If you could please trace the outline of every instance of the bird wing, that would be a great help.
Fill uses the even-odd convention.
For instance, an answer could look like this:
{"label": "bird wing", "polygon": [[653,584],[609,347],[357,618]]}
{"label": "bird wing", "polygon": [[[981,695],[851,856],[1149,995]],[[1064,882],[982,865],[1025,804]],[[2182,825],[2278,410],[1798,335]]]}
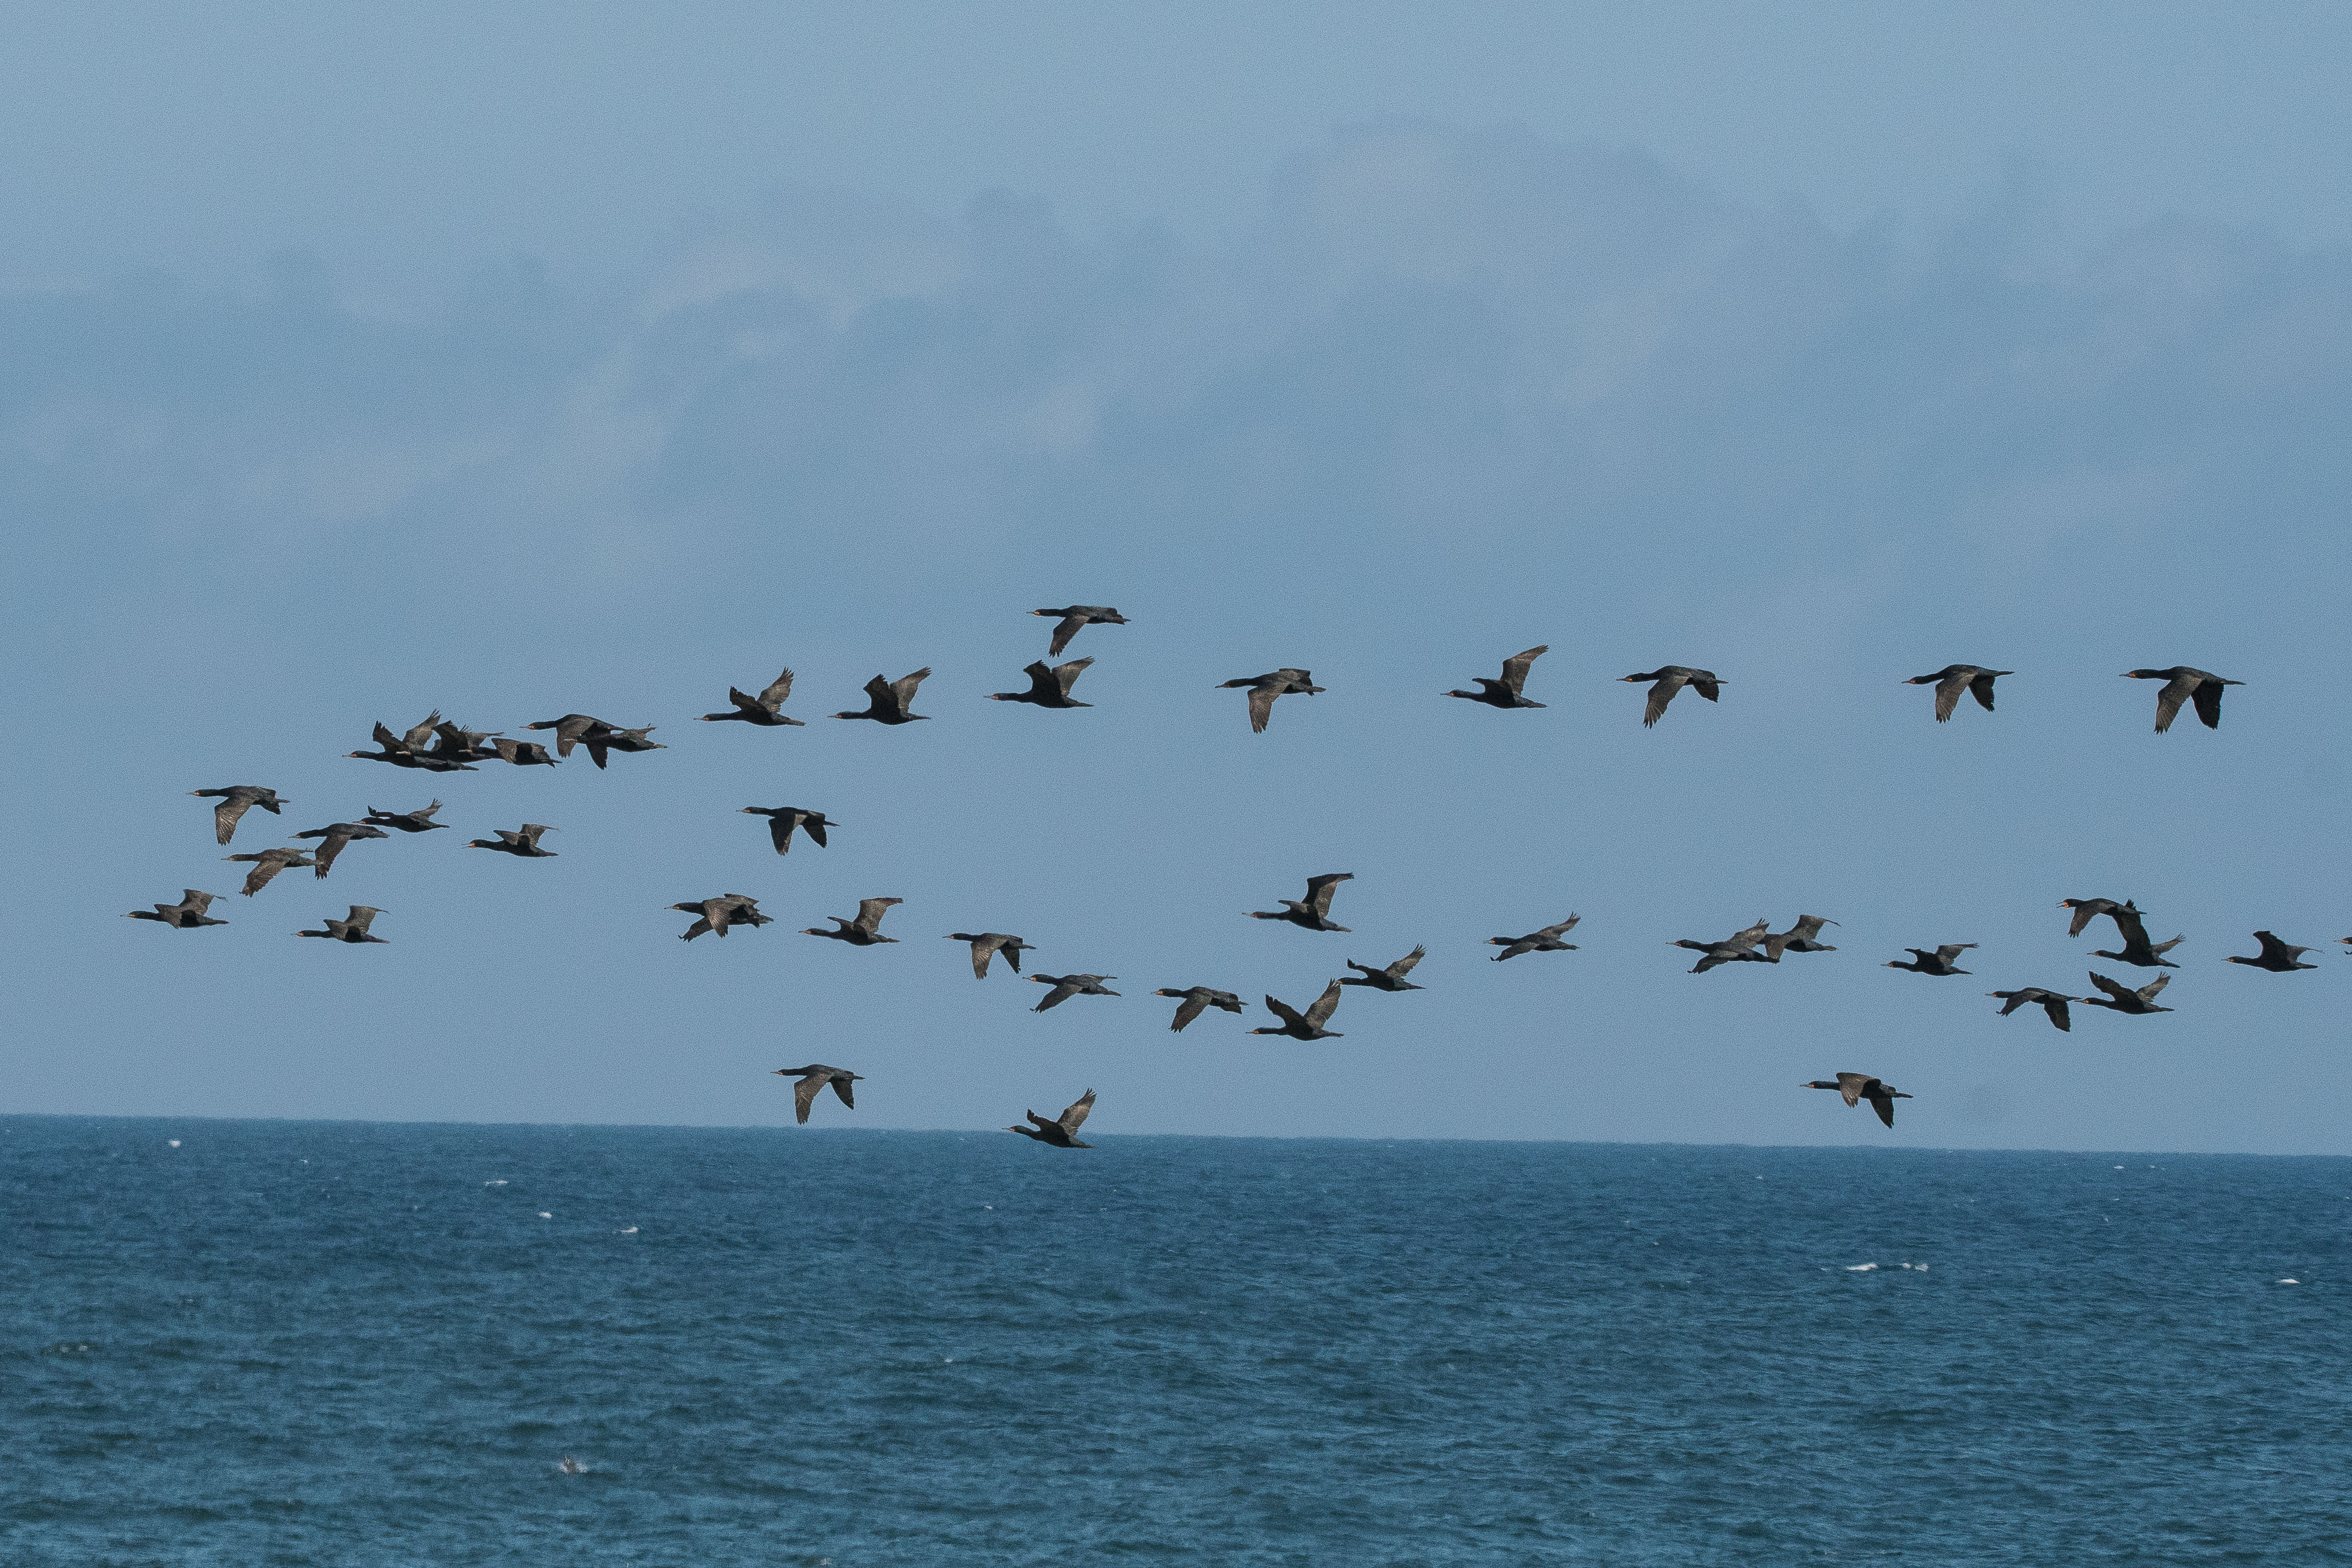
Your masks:
{"label": "bird wing", "polygon": [[1305,1018],[1307,1023],[1317,1029],[1321,1029],[1334,1013],[1343,993],[1339,980],[1330,981],[1322,996],[1306,1009]]}
{"label": "bird wing", "polygon": [[612,732],[608,729],[600,728],[582,736],[581,742],[587,747],[593,763],[600,770],[606,768]]}
{"label": "bird wing", "polygon": [[889,682],[878,673],[863,688],[869,698],[869,707],[876,712],[888,712],[898,706],[897,696]]}
{"label": "bird wing", "polygon": [[214,813],[215,821],[216,844],[226,845],[231,841],[236,824],[250,807],[251,801],[245,799],[225,799],[215,806]]}
{"label": "bird wing", "polygon": [[2149,940],[2140,913],[2128,904],[2107,912],[2114,921],[2127,948],[2147,946]]}
{"label": "bird wing", "polygon": [[1838,1086],[1846,1105],[1853,1107],[1869,1087],[1875,1084],[1877,1081],[1865,1074],[1843,1071],[1836,1073]]}
{"label": "bird wing", "polygon": [[877,930],[881,920],[888,908],[904,901],[898,897],[874,897],[860,900],[858,915],[853,923],[855,926],[870,934]]}
{"label": "bird wing", "polygon": [[2062,1031],[2071,1031],[2071,1016],[2068,998],[2046,993],[2041,1001],[2046,1014],[2053,1025]]}
{"label": "bird wing", "polygon": [[1562,922],[1545,927],[1534,935],[1556,940],[1580,923],[1580,915],[1572,914]]}
{"label": "bird wing", "polygon": [[2089,971],[2089,977],[2096,988],[2105,994],[2118,1000],[2133,997],[2137,994],[2117,982],[2095,971]]}
{"label": "bird wing", "polygon": [[1204,1011],[1208,1004],[1208,998],[1195,990],[1187,993],[1174,1014],[1171,1029],[1180,1032]]}
{"label": "bird wing", "polygon": [[1710,672],[1695,672],[1688,677],[1692,685],[1703,698],[1711,702],[1719,700],[1719,686],[1717,677]]}
{"label": "bird wing", "polygon": [[[1034,1009],[1041,1012],[1052,1009],[1083,988],[1084,982],[1074,976],[1055,980],[1054,987]],[[1031,977],[1042,981],[1053,977],[1040,976]]]}
{"label": "bird wing", "polygon": [[[1941,945],[1936,951],[1936,958],[1948,965],[1960,952],[1977,946],[1974,943]],[[1916,954],[1920,950],[1909,949]]]}
{"label": "bird wing", "polygon": [[1308,879],[1307,904],[1318,917],[1328,919],[1330,904],[1336,884],[1340,882],[1352,879],[1354,873],[1327,873]]}
{"label": "bird wing", "polygon": [[[2183,675],[2174,677],[2158,692],[2156,732],[2164,733],[2171,726],[2184,702],[2188,700],[2199,683],[2192,677]],[[2216,710],[2218,717],[2218,695],[2216,695]]]}
{"label": "bird wing", "polygon": [[2208,728],[2218,728],[2223,687],[2219,681],[2200,679],[2192,694],[2196,713],[2200,722]]}
{"label": "bird wing", "polygon": [[1036,699],[1055,700],[1065,694],[1065,689],[1056,682],[1055,670],[1042,659],[1024,666],[1023,673],[1031,680],[1030,696]]}
{"label": "bird wing", "polygon": [[2274,962],[2292,962],[2310,948],[2287,945],[2268,931],[2259,931],[2254,934],[2260,945],[2260,957]]}
{"label": "bird wing", "polygon": [[777,679],[762,690],[756,700],[759,706],[772,714],[789,698],[793,686],[793,672],[787,668],[782,670]]}
{"label": "bird wing", "polygon": [[373,919],[379,911],[369,906],[351,906],[345,925],[355,933],[363,936],[367,934]]}
{"label": "bird wing", "polygon": [[[196,889],[184,889],[184,895],[180,907],[197,915],[202,915],[207,911],[215,895]],[[158,905],[159,909],[167,906]]]}
{"label": "bird wing", "polygon": [[781,855],[788,852],[793,826],[793,819],[788,815],[769,817],[769,828],[775,852]]}
{"label": "bird wing", "polygon": [[1514,697],[1520,696],[1533,662],[1548,651],[1548,645],[1538,645],[1512,656],[1504,663],[1502,669],[1501,685]]}
{"label": "bird wing", "polygon": [[919,685],[932,672],[928,666],[901,677],[888,687],[894,694],[898,709],[903,715],[908,711]]}
{"label": "bird wing", "polygon": [[2003,999],[2004,1004],[2000,1016],[2007,1017],[2029,1002],[2040,999],[2029,991],[2003,992],[1990,993],[1994,997]]}
{"label": "bird wing", "polygon": [[822,813],[814,815],[803,814],[799,824],[809,837],[821,847],[826,847],[825,829],[827,824],[822,820]]}
{"label": "bird wing", "polygon": [[521,842],[531,848],[537,848],[541,838],[548,829],[546,824],[522,824],[519,837]]}
{"label": "bird wing", "polygon": [[404,747],[413,750],[423,749],[435,737],[436,727],[441,722],[441,716],[437,708],[428,715],[427,718],[408,729],[401,737]]}
{"label": "bird wing", "polygon": [[312,852],[316,877],[324,879],[334,862],[349,841],[349,835],[338,831],[342,825],[337,824],[330,829],[320,831],[322,841]]}
{"label": "bird wing", "polygon": [[773,711],[762,698],[749,695],[730,685],[728,695],[731,705],[742,714],[754,716],[767,716]]}
{"label": "bird wing", "polygon": [[2074,905],[2068,934],[2070,937],[2078,937],[2092,920],[2117,906],[2112,900],[2095,898],[2091,900],[2081,901]]}
{"label": "bird wing", "polygon": [[1070,614],[1060,621],[1055,628],[1049,648],[1049,657],[1060,655],[1078,630],[1088,623],[1090,617],[1081,612]]}
{"label": "bird wing", "polygon": [[702,904],[703,916],[712,933],[723,938],[728,933],[736,913],[736,906],[730,899],[709,899]]}
{"label": "bird wing", "polygon": [[1995,697],[1994,682],[1996,677],[1990,673],[1979,672],[1969,681],[1969,688],[1976,700],[1984,710],[1990,712],[1994,710]]}
{"label": "bird wing", "polygon": [[855,1110],[851,1079],[835,1074],[829,1079],[835,1094],[847,1108]]}
{"label": "bird wing", "polygon": [[1305,1019],[1299,1012],[1269,994],[1264,998],[1266,1006],[1289,1028],[1296,1030],[1308,1027]]}
{"label": "bird wing", "polygon": [[389,752],[405,751],[411,749],[403,739],[392,732],[380,721],[374,721],[372,731],[372,737],[383,750]]}
{"label": "bird wing", "polygon": [[971,957],[975,977],[985,979],[991,960],[1001,946],[1001,941],[983,936],[971,941]]}
{"label": "bird wing", "polygon": [[2151,1002],[2168,984],[2171,978],[2170,975],[2161,975],[2134,993],[2144,1002]]}
{"label": "bird wing", "polygon": [[1066,1132],[1075,1134],[1087,1119],[1095,1103],[1096,1093],[1090,1087],[1078,1100],[1066,1108],[1058,1120],[1059,1124]]}
{"label": "bird wing", "polygon": [[1970,685],[1971,676],[1969,673],[1955,673],[1939,683],[1936,689],[1935,717],[1940,723],[1948,721],[1961,695]]}
{"label": "bird wing", "polygon": [[1891,1129],[1894,1124],[1894,1114],[1893,1093],[1884,1086],[1874,1081],[1867,1097],[1873,1108],[1884,1124]]}
{"label": "bird wing", "polygon": [[1643,722],[1645,727],[1654,726],[1660,718],[1674,697],[1682,688],[1687,678],[1680,674],[1663,675],[1651,685],[1645,708]]}
{"label": "bird wing", "polygon": [[1262,684],[1249,690],[1247,703],[1253,733],[1263,733],[1267,727],[1274,700],[1281,692],[1281,686],[1268,684]]}
{"label": "bird wing", "polygon": [[821,1075],[810,1074],[796,1081],[793,1088],[797,1123],[803,1124],[807,1122],[813,1100],[824,1084]]}
{"label": "bird wing", "polygon": [[1069,662],[1054,667],[1051,673],[1056,684],[1056,688],[1062,699],[1066,701],[1076,680],[1095,661],[1089,657]]}
{"label": "bird wing", "polygon": [[1418,945],[1410,954],[1389,966],[1385,972],[1394,978],[1403,978],[1426,956],[1425,945]]}

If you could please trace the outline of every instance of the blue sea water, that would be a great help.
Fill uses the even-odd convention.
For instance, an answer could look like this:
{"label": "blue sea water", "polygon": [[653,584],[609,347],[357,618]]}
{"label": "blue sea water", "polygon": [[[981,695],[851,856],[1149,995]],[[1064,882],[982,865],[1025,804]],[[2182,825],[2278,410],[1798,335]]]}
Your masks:
{"label": "blue sea water", "polygon": [[6,1228],[0,1557],[6,1564],[1596,1563],[2263,1563],[2352,1562],[2352,1364],[2346,1343],[2352,1160],[1708,1147],[1100,1137],[1095,1151],[1054,1151],[1006,1134],[17,1118],[0,1119],[0,1191]]}

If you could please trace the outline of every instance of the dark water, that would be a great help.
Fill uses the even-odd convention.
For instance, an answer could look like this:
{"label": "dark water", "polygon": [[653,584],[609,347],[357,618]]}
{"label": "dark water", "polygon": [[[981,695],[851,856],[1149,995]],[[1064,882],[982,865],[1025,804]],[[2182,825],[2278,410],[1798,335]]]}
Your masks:
{"label": "dark water", "polygon": [[1119,1139],[1069,1154],[998,1135],[19,1119],[0,1120],[5,1261],[0,1563],[2172,1563],[2352,1562],[2352,1387],[2346,1334],[2352,1161],[1568,1145]]}

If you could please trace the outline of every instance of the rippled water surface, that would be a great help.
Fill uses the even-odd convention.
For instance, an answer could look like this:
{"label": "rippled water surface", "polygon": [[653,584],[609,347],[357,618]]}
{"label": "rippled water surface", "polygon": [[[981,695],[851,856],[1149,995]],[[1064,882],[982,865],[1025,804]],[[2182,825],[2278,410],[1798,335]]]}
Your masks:
{"label": "rippled water surface", "polygon": [[2220,1157],[1126,1138],[1068,1153],[996,1134],[438,1126],[0,1118],[5,1266],[0,1563],[1615,1563],[2352,1562],[2352,1381],[2346,1312],[2352,1161]]}

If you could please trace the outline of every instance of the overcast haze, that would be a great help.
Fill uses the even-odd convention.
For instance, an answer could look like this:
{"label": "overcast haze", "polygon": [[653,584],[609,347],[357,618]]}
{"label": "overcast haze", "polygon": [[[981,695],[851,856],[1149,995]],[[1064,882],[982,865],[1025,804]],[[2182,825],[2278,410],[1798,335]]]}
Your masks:
{"label": "overcast haze", "polygon": [[[0,113],[0,440],[16,892],[0,914],[16,1019],[0,1052],[9,1111],[554,1121],[772,1122],[790,1116],[773,1066],[822,1060],[867,1073],[851,1125],[988,1126],[1099,1090],[1092,1130],[2346,1152],[2342,641],[2352,320],[2342,12],[2298,8],[1798,7],[1405,9],[860,9],[854,24],[793,7],[232,10],[204,28],[141,9],[11,15],[13,87]],[[659,727],[656,754],[433,777],[341,757],[434,708],[480,729],[580,711]],[[2060,897],[2136,897],[2181,966],[2158,1018],[1995,1016],[1994,988],[2089,988]],[[295,804],[247,817],[232,850],[438,795],[456,831],[352,845],[326,883],[292,872],[246,901],[190,789],[269,783]],[[1254,1039],[1217,1012],[1174,1036],[1153,987],[1203,983],[1306,1003],[1348,958],[1384,964],[1421,942],[1425,992],[1348,995],[1328,1043]],[[1082,712],[988,704],[1046,643],[1032,606],[1115,603],[1135,622],[1080,632]],[[1668,940],[1823,913],[1839,952],[1693,977]],[[946,931],[1021,932],[1037,969],[1109,972],[1125,997],[1030,1013],[1043,988],[971,973]],[[2221,729],[2150,734],[2155,688],[2117,673],[2179,662],[2236,676]],[[1939,726],[1907,677],[1958,660],[2005,667],[1999,708]],[[1622,674],[1670,661],[1721,672],[1722,704],[1684,696],[1651,732]],[[731,890],[760,896],[775,925],[684,945],[668,903]],[[866,677],[929,666],[916,727],[836,724]],[[1282,700],[1264,737],[1216,682],[1286,664],[1312,667],[1326,695]],[[1851,1067],[1911,1090],[1895,1134],[1796,1082]],[[693,724],[789,664],[804,730]],[[1438,696],[1538,642],[1529,712],[1497,714]],[[1349,871],[1327,936],[1244,919],[1322,871]],[[744,804],[821,807],[845,826],[780,860]],[[793,934],[875,894],[906,898],[865,952]],[[2259,926],[2329,949],[2292,977],[2224,965]],[[1483,943],[1575,912],[1581,951],[1489,963]],[[118,915],[206,887],[228,928],[181,934]],[[307,946],[288,934],[360,901],[391,946]],[[524,820],[554,823],[557,860],[520,862],[460,846]],[[1878,966],[1942,941],[1977,941],[1968,978],[1927,979]]]}

